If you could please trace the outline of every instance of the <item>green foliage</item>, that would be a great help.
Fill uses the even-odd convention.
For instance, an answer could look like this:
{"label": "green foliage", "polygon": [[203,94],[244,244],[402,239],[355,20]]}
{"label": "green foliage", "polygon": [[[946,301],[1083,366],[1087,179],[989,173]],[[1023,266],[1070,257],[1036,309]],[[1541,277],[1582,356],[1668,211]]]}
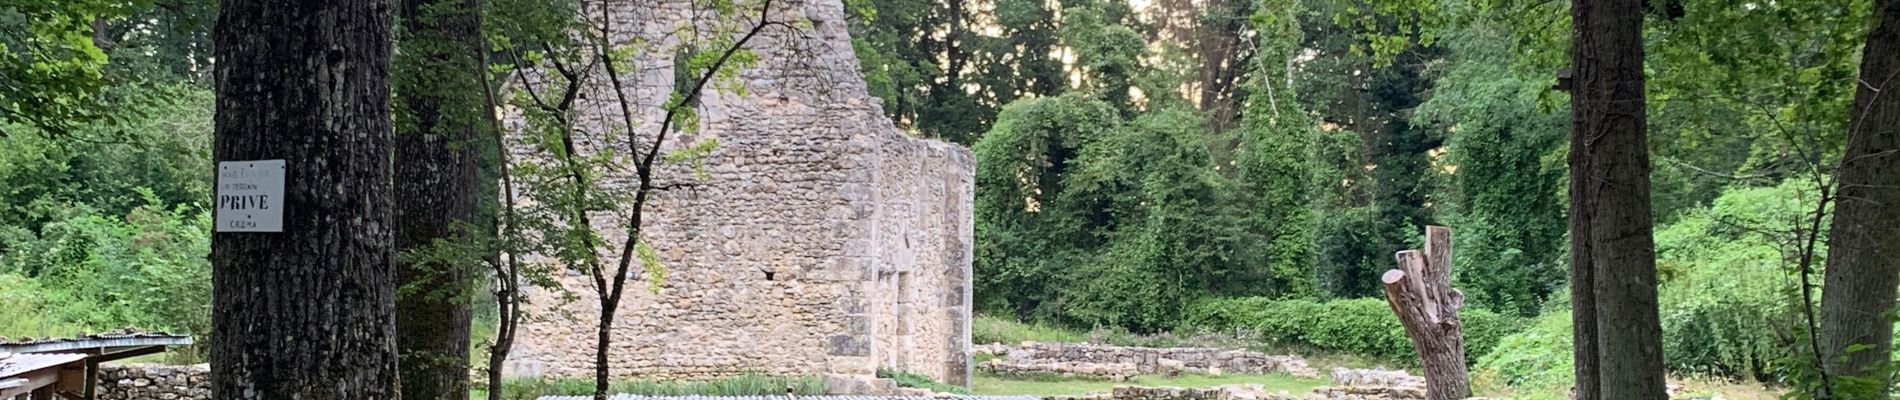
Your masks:
{"label": "green foliage", "polygon": [[85,327],[65,320],[55,313],[47,311],[55,308],[54,296],[49,289],[42,286],[37,280],[11,272],[0,272],[0,304],[7,304],[7,307],[0,307],[0,337],[14,338],[27,337],[49,337],[66,336],[85,331]]}
{"label": "green foliage", "polygon": [[178,0],[161,3],[149,0],[80,0],[68,1],[0,0],[0,137],[21,134],[45,134],[64,137],[77,131],[144,118],[145,109],[131,105],[143,100],[120,89],[198,80],[209,76],[210,22],[215,16],[214,0]]}
{"label": "green foliage", "polygon": [[1476,379],[1497,382],[1519,390],[1536,391],[1567,390],[1574,380],[1572,321],[1568,309],[1552,309],[1546,311],[1523,330],[1506,336],[1489,352],[1467,351],[1468,356],[1479,356],[1471,372]]}
{"label": "green foliage", "polygon": [[1466,289],[1468,303],[1503,313],[1532,315],[1566,279],[1564,182],[1568,110],[1544,110],[1536,102],[1548,83],[1541,78],[1521,76],[1510,69],[1509,34],[1493,25],[1479,25],[1447,35],[1453,65],[1438,78],[1432,98],[1418,107],[1412,121],[1446,137],[1445,154],[1434,161],[1436,169],[1448,172],[1449,183],[1442,210],[1453,227],[1457,252],[1453,272],[1456,286]]}
{"label": "green foliage", "polygon": [[[1318,131],[1306,145],[1307,175],[1313,188],[1308,204],[1319,219],[1312,229],[1313,260],[1309,263],[1319,295],[1335,297],[1365,297],[1379,294],[1378,275],[1392,264],[1392,252],[1417,246],[1422,225],[1439,222],[1437,197],[1442,178],[1432,166],[1432,153],[1440,148],[1444,139],[1407,121],[1409,115],[1431,91],[1433,82],[1424,69],[1440,63],[1442,49],[1429,47],[1404,52],[1388,62],[1352,48],[1362,42],[1362,26],[1333,20],[1361,2],[1302,2],[1296,21],[1303,33],[1290,75],[1282,78],[1297,96],[1301,109],[1311,110]],[[1383,23],[1374,34],[1410,36]]]}
{"label": "green foliage", "polygon": [[[1075,67],[1082,76],[1080,89],[1116,107],[1125,115],[1131,115],[1136,111],[1130,99],[1130,89],[1135,87],[1137,76],[1144,70],[1139,59],[1146,48],[1145,37],[1133,27],[1132,14],[1126,3],[1104,2],[1084,6],[1072,7],[1064,10],[1064,24],[1058,29],[1063,43],[1073,49],[1076,55]],[[1165,89],[1146,88],[1143,93],[1166,93]]]}
{"label": "green foliage", "polygon": [[[191,82],[201,75],[181,66],[208,54],[207,25],[193,25],[210,12],[207,1],[179,1],[175,9],[157,10],[148,2],[0,3],[0,27],[15,27],[6,19],[30,14],[32,29],[0,29],[0,47],[7,47],[7,57],[27,57],[39,60],[0,67],[0,87],[0,159],[0,296],[9,309],[0,312],[0,336],[63,336],[133,327],[198,335],[201,343],[209,343],[211,286],[208,254],[211,220],[204,203],[210,196],[213,93]],[[171,361],[192,362],[204,356],[202,347],[174,353]],[[21,82],[12,67],[34,68],[35,77]],[[113,64],[85,53],[102,51],[112,54]],[[66,23],[80,23],[63,32],[42,31]],[[35,91],[33,100],[18,98],[13,90]],[[39,108],[39,101],[59,102],[58,109]],[[97,38],[113,45],[108,49],[92,48]],[[74,40],[63,44],[43,41],[51,36]],[[9,47],[31,42],[36,48]],[[12,34],[42,35],[37,40]],[[107,30],[93,32],[94,22]],[[37,112],[24,116],[9,112]]]}
{"label": "green foliage", "polygon": [[[87,204],[107,215],[123,215],[147,202],[136,188],[148,188],[166,205],[197,205],[210,198],[211,92],[186,85],[167,85],[152,88],[118,87],[112,91],[153,100],[139,103],[145,109],[139,118],[129,118],[113,123],[97,123],[78,128],[58,138],[33,133],[0,137],[0,227],[14,227],[30,231],[61,217],[74,204]],[[27,132],[37,132],[28,127],[15,126]],[[0,243],[0,252],[6,251],[6,243]]]}
{"label": "green foliage", "polygon": [[62,132],[79,124],[67,119],[88,121],[99,118],[93,98],[105,86],[103,71],[107,56],[92,40],[92,20],[124,14],[123,4],[110,0],[60,1],[13,0],[0,3],[0,84],[0,122],[26,123],[38,129]]}
{"label": "green foliage", "polygon": [[1190,300],[1208,294],[1286,294],[1303,290],[1305,273],[1292,265],[1300,254],[1282,255],[1279,269],[1267,265],[1270,254],[1247,245],[1266,241],[1271,222],[1249,218],[1253,204],[1239,199],[1234,182],[1217,170],[1199,127],[1200,115],[1179,109],[1151,111],[1122,121],[1109,103],[1073,94],[1049,99],[1025,100],[1004,109],[998,124],[973,150],[978,160],[977,228],[980,305],[989,311],[1051,319],[1070,324],[1116,326],[1147,333],[1173,325],[1180,309]]}
{"label": "green foliage", "polygon": [[944,384],[924,375],[905,371],[880,368],[876,371],[876,377],[892,379],[900,386],[904,387],[928,389],[937,393],[946,393],[960,395],[971,395],[970,391],[966,388]]}
{"label": "green foliage", "polygon": [[1086,342],[1088,338],[1085,333],[1045,324],[1019,322],[1014,320],[983,314],[979,314],[972,323],[972,342],[981,344],[998,343],[1014,345],[1023,342],[1043,342],[1076,343]]}
{"label": "green foliage", "polygon": [[1666,363],[1674,370],[1765,379],[1777,362],[1799,362],[1787,359],[1785,334],[1798,324],[1792,307],[1799,303],[1795,258],[1800,243],[1786,233],[1805,228],[1819,194],[1811,185],[1794,180],[1776,187],[1730,189],[1705,210],[1694,211],[1656,232],[1658,271],[1661,281],[1660,301]]}
{"label": "green foliage", "polygon": [[[616,393],[649,396],[763,396],[784,395],[789,387],[795,395],[823,395],[826,391],[825,379],[821,377],[787,377],[750,374],[736,377],[705,381],[669,381],[627,380],[615,381],[610,384],[609,393]],[[546,396],[574,396],[594,394],[595,382],[589,378],[510,378],[503,382],[503,399],[516,400],[531,400]]]}
{"label": "green foliage", "polygon": [[998,313],[1021,316],[1036,314],[1052,316],[1062,311],[1056,302],[1058,285],[1049,284],[1070,276],[1069,266],[1084,258],[1083,249],[1100,246],[1101,240],[1087,235],[1086,224],[1093,223],[1087,214],[1060,206],[1067,199],[1064,172],[1071,170],[1085,140],[1101,135],[1120,124],[1112,109],[1104,103],[1068,96],[1026,100],[1004,108],[996,125],[971,150],[977,160],[975,206],[975,262],[979,308]]}
{"label": "green foliage", "polygon": [[[51,328],[64,328],[63,332],[38,331],[38,335],[70,335],[80,333],[72,330],[100,331],[129,327],[193,334],[208,343],[211,305],[211,270],[205,254],[209,252],[211,214],[184,207],[166,207],[149,191],[144,191],[149,203],[121,216],[105,215],[88,206],[78,206],[34,234],[15,229],[0,238],[10,250],[0,254],[0,274],[9,280],[26,281],[25,288],[34,288],[38,295],[18,293],[0,294],[23,297],[22,306],[38,306],[38,323]],[[36,333],[28,330],[0,333],[22,335]],[[12,327],[23,329],[30,319]]]}
{"label": "green foliage", "polygon": [[[1282,300],[1254,297],[1248,298],[1214,299],[1197,302],[1185,312],[1184,326],[1218,330],[1245,329],[1254,331],[1265,340],[1282,346],[1305,347],[1324,351],[1357,354],[1397,360],[1415,358],[1415,352],[1410,341],[1390,307],[1383,299],[1360,299],[1320,301],[1302,299]],[[1466,308],[1460,313],[1467,354],[1486,354],[1499,345],[1501,339],[1517,330],[1520,323],[1517,319],[1480,309]]]}
{"label": "green foliage", "polygon": [[[1660,282],[1659,307],[1662,320],[1665,363],[1672,371],[1773,381],[1810,360],[1793,357],[1789,350],[1797,348],[1787,335],[1801,331],[1792,307],[1797,304],[1793,260],[1795,243],[1780,235],[1793,231],[1812,210],[1816,195],[1811,185],[1793,181],[1776,187],[1731,189],[1715,201],[1712,207],[1690,213],[1656,232]],[[1546,390],[1568,385],[1572,381],[1570,313],[1566,306],[1547,310],[1527,329],[1505,338],[1497,348],[1479,360],[1477,371],[1513,387],[1530,390]],[[1562,295],[1551,304],[1569,304]]]}

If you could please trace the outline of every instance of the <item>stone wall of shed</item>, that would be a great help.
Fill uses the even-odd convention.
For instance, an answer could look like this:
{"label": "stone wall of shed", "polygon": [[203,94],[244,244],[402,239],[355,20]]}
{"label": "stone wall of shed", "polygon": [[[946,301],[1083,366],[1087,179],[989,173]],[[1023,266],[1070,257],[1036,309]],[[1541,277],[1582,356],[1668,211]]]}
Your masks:
{"label": "stone wall of shed", "polygon": [[208,364],[184,365],[132,364],[122,365],[100,365],[96,391],[98,400],[191,400],[210,399],[210,369]]}
{"label": "stone wall of shed", "polygon": [[[618,308],[610,363],[612,375],[648,379],[703,379],[755,373],[777,375],[872,374],[879,366],[911,370],[948,382],[967,382],[972,175],[975,167],[967,150],[951,144],[912,138],[894,128],[866,89],[848,39],[841,0],[774,0],[771,19],[790,22],[797,30],[774,27],[753,41],[759,63],[739,74],[746,93],[708,91],[698,106],[699,130],[666,138],[670,149],[716,140],[719,144],[699,169],[690,164],[662,164],[658,185],[682,187],[657,192],[646,214],[645,236],[667,268],[666,278],[651,292],[645,278],[636,272]],[[533,291],[532,319],[524,324],[505,373],[512,376],[591,376],[594,365],[594,321],[601,315],[589,276],[575,269],[557,278],[576,298],[545,290]],[[644,137],[656,131],[662,104],[674,85],[672,50],[638,52],[632,71],[622,71],[625,90],[617,95],[599,68],[592,72],[577,103],[578,146],[583,154],[625,148],[616,95],[627,96],[638,114],[633,132]],[[684,0],[610,0],[616,41],[666,44],[680,23],[694,21]],[[613,215],[604,213],[591,220],[615,247],[625,238]],[[630,175],[607,177],[608,184],[625,186],[637,183]],[[610,267],[618,260],[618,248],[601,252]],[[524,144],[514,143],[516,158],[533,157]],[[523,127],[520,117],[505,120],[513,128]]]}

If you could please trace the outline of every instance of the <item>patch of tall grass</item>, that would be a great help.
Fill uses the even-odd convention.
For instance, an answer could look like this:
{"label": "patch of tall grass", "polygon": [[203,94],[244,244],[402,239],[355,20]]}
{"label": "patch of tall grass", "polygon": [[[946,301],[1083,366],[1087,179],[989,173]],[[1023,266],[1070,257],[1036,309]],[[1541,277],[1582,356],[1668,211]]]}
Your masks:
{"label": "patch of tall grass", "polygon": [[1006,318],[986,315],[977,315],[972,326],[972,342],[981,344],[998,343],[1013,345],[1026,341],[1041,342],[1063,342],[1072,343],[1089,341],[1087,333],[1046,324],[1021,322]]}
{"label": "patch of tall grass", "polygon": [[927,389],[939,393],[947,393],[961,395],[967,395],[971,394],[967,388],[940,383],[925,375],[899,370],[879,368],[876,373],[876,377],[894,380],[899,386],[906,387]]}

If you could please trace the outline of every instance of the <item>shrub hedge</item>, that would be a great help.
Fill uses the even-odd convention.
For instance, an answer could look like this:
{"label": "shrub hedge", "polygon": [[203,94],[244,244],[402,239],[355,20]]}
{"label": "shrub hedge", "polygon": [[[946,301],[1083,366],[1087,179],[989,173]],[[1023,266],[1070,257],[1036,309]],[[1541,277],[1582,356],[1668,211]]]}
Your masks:
{"label": "shrub hedge", "polygon": [[[1322,301],[1303,299],[1280,300],[1251,297],[1241,298],[1207,299],[1191,304],[1184,317],[1185,327],[1219,330],[1246,330],[1258,334],[1265,340],[1279,345],[1304,346],[1321,350],[1395,359],[1409,359],[1415,356],[1410,340],[1385,300],[1369,298]],[[1489,352],[1502,337],[1516,330],[1522,324],[1518,319],[1475,308],[1466,308],[1460,314],[1463,325],[1468,358],[1474,359]]]}

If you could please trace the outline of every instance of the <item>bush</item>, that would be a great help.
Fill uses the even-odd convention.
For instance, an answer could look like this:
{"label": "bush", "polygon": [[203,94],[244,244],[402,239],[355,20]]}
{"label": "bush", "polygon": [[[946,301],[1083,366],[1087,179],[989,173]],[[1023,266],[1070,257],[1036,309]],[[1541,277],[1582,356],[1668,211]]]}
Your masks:
{"label": "bush", "polygon": [[1574,381],[1574,370],[1572,324],[1568,309],[1547,310],[1526,329],[1502,338],[1492,350],[1486,353],[1467,352],[1469,357],[1478,357],[1473,371],[1477,381],[1488,381],[1526,391],[1543,392],[1566,390]]}
{"label": "bush", "polygon": [[7,305],[0,308],[0,338],[41,337],[69,336],[84,331],[82,327],[59,318],[48,312],[56,303],[47,300],[44,290],[35,280],[16,274],[0,272],[0,304]]}
{"label": "bush", "polygon": [[[1787,238],[1764,232],[1791,232],[1801,228],[1794,224],[1814,209],[1812,200],[1818,196],[1808,185],[1791,182],[1778,187],[1734,189],[1726,192],[1707,209],[1698,210],[1657,231],[1656,237],[1659,273],[1661,280],[1659,299],[1665,360],[1670,368],[1682,372],[1765,379],[1789,353],[1775,331],[1796,325],[1792,307],[1798,303],[1794,255],[1798,253]],[[1817,257],[1815,266],[1824,263]]]}
{"label": "bush", "polygon": [[[1186,327],[1221,330],[1243,329],[1253,331],[1269,342],[1285,346],[1304,346],[1320,350],[1394,359],[1410,359],[1415,357],[1415,351],[1398,320],[1384,300],[1370,298],[1324,301],[1302,299],[1280,300],[1261,298],[1205,299],[1191,306],[1185,315]],[[1519,323],[1516,319],[1481,309],[1467,308],[1460,313],[1468,356],[1488,353],[1501,338],[1515,330]]]}
{"label": "bush", "polygon": [[[15,298],[23,300],[0,302],[17,308],[34,310],[35,327],[28,329],[20,322],[0,323],[0,334],[55,336],[132,327],[198,335],[198,343],[208,343],[211,329],[211,270],[208,259],[211,214],[183,207],[165,208],[151,192],[142,190],[148,204],[136,208],[123,217],[104,215],[89,206],[75,206],[35,234],[18,229],[0,232],[0,241],[8,250],[0,255],[0,282],[0,299]],[[208,346],[199,345],[189,351],[175,353],[177,362],[194,363]]]}
{"label": "bush", "polygon": [[[1665,365],[1674,372],[1766,380],[1776,380],[1775,372],[1790,370],[1790,352],[1791,343],[1785,343],[1775,331],[1795,332],[1796,278],[1792,273],[1794,249],[1781,247],[1791,242],[1768,232],[1789,232],[1813,206],[1813,191],[1799,182],[1774,187],[1733,189],[1723,194],[1708,209],[1694,210],[1656,232],[1660,314]],[[1518,389],[1539,390],[1561,389],[1573,381],[1571,322],[1567,296],[1559,297],[1530,328],[1510,336],[1478,362],[1479,372]]]}

